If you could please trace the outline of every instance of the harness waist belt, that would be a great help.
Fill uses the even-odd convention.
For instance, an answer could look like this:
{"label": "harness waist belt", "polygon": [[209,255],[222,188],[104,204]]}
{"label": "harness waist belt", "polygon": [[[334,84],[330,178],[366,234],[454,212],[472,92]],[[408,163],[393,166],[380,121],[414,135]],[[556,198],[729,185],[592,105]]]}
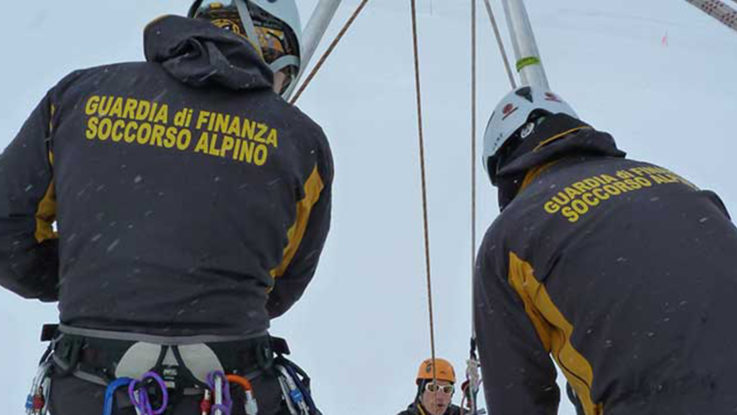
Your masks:
{"label": "harness waist belt", "polygon": [[53,359],[62,374],[72,374],[82,379],[101,384],[106,384],[114,379],[122,377],[139,378],[150,369],[159,372],[167,382],[168,387],[199,388],[205,386],[207,374],[217,370],[235,374],[252,375],[272,367],[275,353],[288,355],[289,351],[284,339],[273,338],[266,333],[246,336],[209,336],[175,337],[152,336],[136,333],[113,332],[73,328],[61,325],[53,342]]}

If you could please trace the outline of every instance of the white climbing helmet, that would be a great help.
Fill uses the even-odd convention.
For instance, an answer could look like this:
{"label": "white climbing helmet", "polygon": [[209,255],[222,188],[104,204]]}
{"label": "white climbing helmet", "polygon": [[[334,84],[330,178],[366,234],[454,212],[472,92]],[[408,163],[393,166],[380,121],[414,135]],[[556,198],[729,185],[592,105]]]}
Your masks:
{"label": "white climbing helmet", "polygon": [[216,25],[233,31],[249,39],[275,74],[283,73],[286,77],[284,85],[279,92],[285,97],[289,95],[296,85],[296,80],[301,68],[302,29],[298,10],[295,0],[228,0],[226,4],[221,2],[208,0],[195,0],[188,13],[189,18],[208,18]]}
{"label": "white climbing helmet", "polygon": [[[525,86],[512,91],[503,98],[496,107],[489,120],[484,136],[483,164],[493,183],[499,154],[500,151],[518,131],[523,130],[529,122],[532,114],[540,111],[551,114],[563,113],[578,118],[574,110],[564,101],[551,91]],[[522,134],[522,138],[526,138],[526,134]]]}

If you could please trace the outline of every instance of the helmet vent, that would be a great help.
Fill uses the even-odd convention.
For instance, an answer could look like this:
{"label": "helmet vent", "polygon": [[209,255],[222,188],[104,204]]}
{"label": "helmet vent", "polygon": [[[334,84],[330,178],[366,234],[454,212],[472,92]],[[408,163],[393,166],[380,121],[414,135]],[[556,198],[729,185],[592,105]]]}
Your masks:
{"label": "helmet vent", "polygon": [[523,98],[528,100],[530,103],[534,103],[534,101],[532,95],[532,91],[530,87],[525,87],[518,89],[516,92],[517,95]]}

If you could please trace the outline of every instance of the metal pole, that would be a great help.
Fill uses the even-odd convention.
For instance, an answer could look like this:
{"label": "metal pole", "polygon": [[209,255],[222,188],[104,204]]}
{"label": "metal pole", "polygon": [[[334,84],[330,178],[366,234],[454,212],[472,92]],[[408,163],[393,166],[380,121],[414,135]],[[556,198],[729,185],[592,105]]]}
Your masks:
{"label": "metal pole", "polygon": [[302,69],[306,68],[314,54],[320,42],[335,14],[342,0],[320,0],[303,31],[303,43],[301,63]]}
{"label": "metal pole", "polygon": [[504,7],[508,25],[517,62],[516,66],[523,84],[526,85],[549,89],[549,84],[542,63],[528,15],[522,0],[502,0]]}
{"label": "metal pole", "polygon": [[293,94],[310,61],[335,14],[340,4],[341,0],[320,0],[303,31],[303,37],[300,64],[300,71],[296,78],[293,80],[283,96],[289,101]]}
{"label": "metal pole", "polygon": [[734,30],[737,30],[737,12],[728,5],[718,0],[686,0],[690,3]]}

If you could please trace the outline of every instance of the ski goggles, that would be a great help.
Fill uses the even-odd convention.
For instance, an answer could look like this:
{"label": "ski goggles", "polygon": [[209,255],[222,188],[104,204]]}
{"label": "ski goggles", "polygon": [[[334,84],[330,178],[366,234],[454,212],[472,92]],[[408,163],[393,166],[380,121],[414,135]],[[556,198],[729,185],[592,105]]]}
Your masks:
{"label": "ski goggles", "polygon": [[445,394],[452,394],[454,391],[454,385],[440,385],[434,382],[430,382],[430,383],[425,384],[425,391],[432,393],[434,393],[440,391]]}

